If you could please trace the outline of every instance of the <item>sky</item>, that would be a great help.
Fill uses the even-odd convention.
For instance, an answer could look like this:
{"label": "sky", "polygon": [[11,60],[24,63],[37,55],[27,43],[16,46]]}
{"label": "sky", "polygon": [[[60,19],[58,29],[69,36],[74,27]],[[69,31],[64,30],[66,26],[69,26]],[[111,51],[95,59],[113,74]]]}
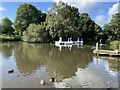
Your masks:
{"label": "sky", "polygon": [[[80,13],[84,13],[84,12],[88,13],[93,21],[99,25],[102,26],[110,21],[112,17],[112,15],[118,12],[118,2],[113,0],[110,2],[97,1],[97,0],[90,2],[85,1],[87,0],[82,1],[84,0],[77,0],[73,2],[73,0],[72,1],[70,0],[62,0],[64,2],[69,4],[70,5],[78,8]],[[0,20],[4,18],[4,17],[8,17],[10,20],[14,21],[16,14],[17,8],[21,5],[19,4],[28,3],[34,5],[36,8],[42,11],[47,13],[50,8],[51,7],[53,2],[57,2],[61,0],[54,0],[52,1],[53,0],[49,1],[49,0],[47,2],[47,0],[43,2],[42,0],[40,3],[40,0],[36,2],[35,1],[35,0],[31,2],[31,0],[25,1],[26,0],[21,0],[25,2],[22,2],[18,0],[17,1],[15,0],[11,0],[11,3],[10,0],[2,0],[2,2],[0,4]]]}

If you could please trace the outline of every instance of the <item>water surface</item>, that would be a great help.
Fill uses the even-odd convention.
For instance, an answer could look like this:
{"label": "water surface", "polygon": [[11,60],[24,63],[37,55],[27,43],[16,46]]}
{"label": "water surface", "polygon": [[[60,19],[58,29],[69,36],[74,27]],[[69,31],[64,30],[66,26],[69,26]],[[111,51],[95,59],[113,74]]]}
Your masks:
{"label": "water surface", "polygon": [[[53,87],[60,88],[106,88],[110,87],[114,88],[118,88],[118,82],[119,62],[120,58],[96,57],[92,52],[91,46],[72,46],[71,48],[65,47],[61,49],[52,44],[45,44],[33,43],[13,42],[3,42],[5,43],[0,43],[0,67],[2,67],[2,87],[5,88],[55,88]],[[56,80],[54,83],[49,81],[50,77],[54,77]],[[41,80],[45,80],[46,84],[41,86],[40,81]],[[8,74],[8,71],[12,69],[14,69],[14,73]],[[2,66],[1,64],[2,61]]]}

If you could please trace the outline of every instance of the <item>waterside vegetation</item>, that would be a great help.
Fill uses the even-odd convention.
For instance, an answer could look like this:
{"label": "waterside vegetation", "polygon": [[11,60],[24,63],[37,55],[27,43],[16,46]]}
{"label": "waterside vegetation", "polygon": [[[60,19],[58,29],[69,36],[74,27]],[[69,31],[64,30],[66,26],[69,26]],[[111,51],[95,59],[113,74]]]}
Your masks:
{"label": "waterside vegetation", "polygon": [[110,42],[110,43],[111,46],[114,42],[112,42],[112,43],[109,41],[114,41],[115,39],[117,43],[120,38],[120,27],[118,23],[120,23],[119,19],[117,18],[120,18],[120,13],[116,13],[108,24],[105,24],[103,28],[101,27],[93,21],[87,13],[80,13],[78,10],[78,8],[68,5],[67,3],[59,2],[58,4],[54,3],[53,4],[51,8],[48,12],[49,13],[44,13],[40,10],[39,10],[34,6],[30,4],[21,4],[17,10],[16,15],[14,22],[13,22],[8,18],[7,17],[2,19],[0,25],[0,31],[2,34],[0,35],[0,39],[7,41],[19,40],[27,42],[54,42],[60,39],[58,38],[62,36],[63,40],[67,40],[68,38],[72,38],[72,40],[77,40],[77,38],[83,38],[83,41],[86,43],[92,43],[96,42],[105,43]]}

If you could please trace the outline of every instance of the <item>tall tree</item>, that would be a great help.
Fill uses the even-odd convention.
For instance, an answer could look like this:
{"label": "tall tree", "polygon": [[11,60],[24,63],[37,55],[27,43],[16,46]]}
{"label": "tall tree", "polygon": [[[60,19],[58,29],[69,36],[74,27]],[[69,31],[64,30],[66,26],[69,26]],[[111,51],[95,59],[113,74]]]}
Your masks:
{"label": "tall tree", "polygon": [[79,18],[79,13],[77,8],[73,7],[72,7],[69,5],[65,3],[61,2],[57,3],[59,4],[54,3],[51,9],[48,13],[47,18],[46,16],[47,28],[49,30],[50,34],[52,37],[53,41],[56,40],[61,36],[64,38],[62,39],[67,39],[69,37],[74,37],[75,34],[77,29],[78,21],[77,19]]}
{"label": "tall tree", "polygon": [[12,26],[12,24],[13,24],[11,20],[6,17],[4,18],[3,18],[1,22],[2,32],[4,34],[13,34],[14,30]]}
{"label": "tall tree", "polygon": [[117,13],[113,15],[111,20],[108,24],[104,25],[104,29],[106,33],[108,36],[108,40],[113,40],[120,39],[120,13]]}
{"label": "tall tree", "polygon": [[42,13],[40,10],[36,10],[38,9],[34,6],[30,4],[21,4],[19,8],[17,9],[16,16],[14,24],[15,29],[15,33],[21,35],[23,34],[23,30],[24,32],[29,25],[30,24],[32,23],[39,24],[42,22],[44,22],[46,17],[46,14]]}
{"label": "tall tree", "polygon": [[2,26],[0,21],[0,34],[2,34]]}
{"label": "tall tree", "polygon": [[102,28],[98,25],[92,20],[91,19],[87,13],[82,13],[80,16],[80,20],[79,18],[80,22],[82,31],[82,36],[84,40],[84,41],[88,42],[90,41],[94,41],[98,38],[96,38],[97,34],[101,29]]}
{"label": "tall tree", "polygon": [[95,38],[99,30],[101,30],[101,27],[99,26],[92,20],[91,19],[87,13],[79,13],[78,8],[74,7],[71,6],[65,3],[61,2],[57,3],[59,4],[54,3],[51,9],[48,13],[46,18],[47,26],[47,30],[49,30],[50,34],[52,37],[53,41],[58,40],[59,37],[64,37],[62,38],[66,40],[68,38],[72,37],[73,40],[77,40],[75,39],[80,38],[82,37],[84,40],[85,41],[92,41],[97,39]]}

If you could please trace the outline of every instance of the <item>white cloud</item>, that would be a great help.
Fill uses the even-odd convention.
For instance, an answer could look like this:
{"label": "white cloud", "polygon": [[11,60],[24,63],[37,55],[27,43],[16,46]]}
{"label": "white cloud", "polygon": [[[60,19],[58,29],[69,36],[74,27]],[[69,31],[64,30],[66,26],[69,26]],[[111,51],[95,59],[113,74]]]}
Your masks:
{"label": "white cloud", "polygon": [[107,13],[107,15],[100,14],[100,13],[95,17],[95,21],[98,25],[102,26],[107,23],[109,23],[112,18],[112,15],[116,13],[118,13],[118,3],[115,4],[111,7],[109,9]]}
{"label": "white cloud", "polygon": [[50,7],[46,10],[48,11],[52,8]]}
{"label": "white cloud", "polygon": [[57,2],[61,1],[66,2],[64,1],[69,2],[119,2],[119,0],[52,0],[53,2]]}
{"label": "white cloud", "polygon": [[0,7],[0,11],[4,11],[5,9],[6,8]]}
{"label": "white cloud", "polygon": [[110,21],[112,17],[113,14],[118,13],[118,3],[114,4],[110,9],[109,7],[109,10],[107,14],[108,14],[108,20]]}
{"label": "white cloud", "polygon": [[47,13],[48,12],[42,11],[43,13]]}
{"label": "white cloud", "polygon": [[[107,15],[103,14],[103,12],[101,10],[101,5],[98,3],[103,1],[104,2],[106,1],[102,0],[88,0],[90,1],[86,0],[53,0],[53,2],[57,2],[62,1],[69,4],[70,5],[78,8],[80,13],[85,13],[83,12],[90,14],[88,13],[92,13],[90,12],[94,10],[95,12],[95,10],[99,11],[97,16],[95,17],[95,21],[98,25],[102,26],[110,21],[112,17],[112,15],[118,12],[118,3],[115,4],[111,7],[109,9],[107,13]],[[114,0],[113,1],[111,0],[111,2],[114,2]],[[107,2],[109,2],[108,0]]]}
{"label": "white cloud", "polygon": [[98,7],[98,3],[96,2],[69,2],[68,4],[72,6],[74,6],[78,8],[79,10],[79,12],[84,13],[82,12],[87,12],[87,13],[92,12],[90,11],[94,9],[94,10]]}
{"label": "white cloud", "polygon": [[58,3],[60,1],[64,1],[62,2],[69,3],[67,4],[78,8],[79,10],[79,12],[84,13],[82,12],[86,12],[89,13],[93,8],[95,10],[97,6],[98,8],[98,3],[94,1],[97,1],[95,0],[93,1],[95,2],[88,2],[88,0],[53,0],[53,2],[57,2]]}
{"label": "white cloud", "polygon": [[96,23],[101,26],[102,26],[106,23],[106,19],[104,15],[97,15],[95,18]]}

